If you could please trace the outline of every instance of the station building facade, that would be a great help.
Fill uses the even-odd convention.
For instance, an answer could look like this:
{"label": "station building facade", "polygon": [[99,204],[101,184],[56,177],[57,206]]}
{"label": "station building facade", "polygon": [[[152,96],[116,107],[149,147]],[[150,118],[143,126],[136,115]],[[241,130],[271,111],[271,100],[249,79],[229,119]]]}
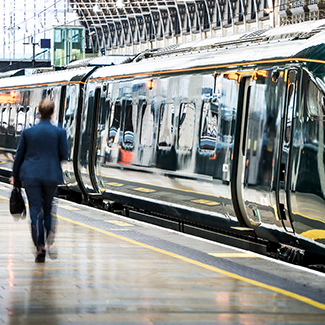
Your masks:
{"label": "station building facade", "polygon": [[[282,25],[295,24],[305,21],[325,18],[325,0],[161,0],[12,0],[8,2],[4,1],[0,13],[2,20],[0,27],[0,35],[3,39],[0,55],[5,59],[27,58],[32,56],[51,60],[53,65],[65,65],[74,59],[113,54],[135,54],[147,49],[168,47],[192,41],[243,33],[252,36],[258,36],[259,31]],[[47,49],[41,48],[40,44],[43,39],[51,39],[51,47]],[[23,46],[23,51],[16,50]]]}

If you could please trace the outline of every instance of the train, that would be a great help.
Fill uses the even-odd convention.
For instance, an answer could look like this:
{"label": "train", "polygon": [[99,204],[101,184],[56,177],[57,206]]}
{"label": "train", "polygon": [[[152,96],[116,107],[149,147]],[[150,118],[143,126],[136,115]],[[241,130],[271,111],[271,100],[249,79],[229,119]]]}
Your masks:
{"label": "train", "polygon": [[37,106],[42,98],[49,97],[55,101],[55,115],[52,122],[67,130],[70,157],[62,164],[65,182],[60,187],[60,195],[101,208],[117,210],[130,217],[165,224],[176,230],[197,234],[208,234],[207,238],[242,244],[289,262],[324,269],[325,261],[325,130],[325,19],[181,44],[166,48],[148,50],[114,64],[76,66],[76,62],[61,70],[0,78],[0,175],[2,180],[8,181],[20,136],[23,130],[38,122]]}

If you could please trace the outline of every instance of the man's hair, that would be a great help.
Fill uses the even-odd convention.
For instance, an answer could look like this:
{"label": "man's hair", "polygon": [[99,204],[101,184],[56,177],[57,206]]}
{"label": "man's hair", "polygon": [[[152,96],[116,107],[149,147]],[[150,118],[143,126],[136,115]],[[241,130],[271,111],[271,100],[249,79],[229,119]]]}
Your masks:
{"label": "man's hair", "polygon": [[50,118],[54,111],[54,102],[47,98],[44,98],[40,103],[38,108],[41,118]]}

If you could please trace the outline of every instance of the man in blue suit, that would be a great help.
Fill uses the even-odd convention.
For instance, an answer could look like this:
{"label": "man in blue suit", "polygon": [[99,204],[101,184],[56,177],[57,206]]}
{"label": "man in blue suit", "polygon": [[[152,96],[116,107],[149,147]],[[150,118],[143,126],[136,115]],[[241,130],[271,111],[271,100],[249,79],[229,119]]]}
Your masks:
{"label": "man in blue suit", "polygon": [[67,159],[68,155],[68,147],[66,131],[51,124],[50,122],[54,112],[54,103],[48,99],[43,99],[39,105],[40,121],[37,125],[23,131],[20,139],[13,166],[13,176],[10,180],[11,184],[20,179],[23,183],[28,198],[31,221],[31,228],[32,238],[37,251],[35,262],[40,263],[45,262],[45,250],[44,227],[46,231],[47,244],[53,244],[54,228],[51,212],[53,199],[56,191],[57,185],[63,183],[63,177],[61,165],[61,161]]}

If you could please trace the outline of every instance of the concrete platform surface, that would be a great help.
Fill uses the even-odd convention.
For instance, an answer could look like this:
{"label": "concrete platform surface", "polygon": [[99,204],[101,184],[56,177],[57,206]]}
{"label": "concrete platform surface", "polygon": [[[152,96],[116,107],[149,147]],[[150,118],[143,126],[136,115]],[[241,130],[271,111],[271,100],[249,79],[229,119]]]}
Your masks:
{"label": "concrete platform surface", "polygon": [[325,324],[325,274],[267,258],[262,256],[125,218],[103,211],[56,199],[57,231],[55,246],[58,251],[57,259],[46,258],[46,262],[42,264],[34,263],[34,249],[30,235],[29,216],[24,220],[14,221],[8,210],[11,186],[0,182],[0,208],[1,212],[0,245],[0,324],[79,324],[168,325],[183,324],[187,325],[212,324]]}

